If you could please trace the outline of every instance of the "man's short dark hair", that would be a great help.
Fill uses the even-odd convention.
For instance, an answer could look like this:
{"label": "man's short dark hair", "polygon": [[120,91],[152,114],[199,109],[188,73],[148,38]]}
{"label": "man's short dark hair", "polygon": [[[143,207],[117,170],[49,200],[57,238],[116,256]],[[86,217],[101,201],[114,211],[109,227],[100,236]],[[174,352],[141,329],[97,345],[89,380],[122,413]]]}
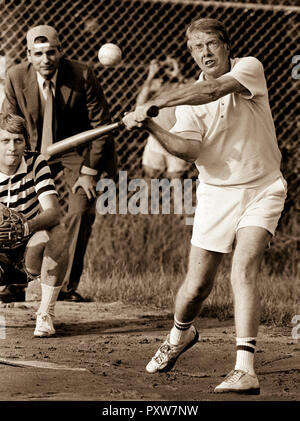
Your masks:
{"label": "man's short dark hair", "polygon": [[27,140],[27,128],[25,119],[19,116],[9,113],[3,114],[5,113],[0,113],[0,129],[4,130],[10,133],[17,134],[21,134],[25,137],[26,144],[28,144]]}
{"label": "man's short dark hair", "polygon": [[217,34],[220,40],[224,43],[228,45],[230,52],[231,50],[231,42],[224,24],[217,19],[207,18],[199,18],[201,19],[194,20],[188,27],[186,31],[186,36],[189,40],[191,34],[194,32],[212,33]]}

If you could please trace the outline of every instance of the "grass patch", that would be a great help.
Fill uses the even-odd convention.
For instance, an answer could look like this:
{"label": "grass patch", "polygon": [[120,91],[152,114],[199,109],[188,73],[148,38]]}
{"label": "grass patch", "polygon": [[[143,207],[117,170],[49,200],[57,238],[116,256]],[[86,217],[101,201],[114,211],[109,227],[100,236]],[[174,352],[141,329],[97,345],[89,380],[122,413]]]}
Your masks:
{"label": "grass patch", "polygon": [[[186,273],[192,228],[184,224],[184,219],[176,215],[106,215],[97,216],[87,252],[85,268],[80,285],[81,293],[92,300],[102,302],[121,301],[138,305],[144,305],[173,310],[176,293]],[[293,223],[283,231],[279,231],[270,248],[265,255],[258,281],[261,297],[262,308],[261,321],[268,324],[278,325],[288,325],[295,314],[300,314],[300,291],[299,268],[297,243]],[[231,255],[226,255],[219,269],[213,290],[203,306],[200,316],[215,317],[221,320],[233,317],[232,295],[229,277],[230,273]]]}

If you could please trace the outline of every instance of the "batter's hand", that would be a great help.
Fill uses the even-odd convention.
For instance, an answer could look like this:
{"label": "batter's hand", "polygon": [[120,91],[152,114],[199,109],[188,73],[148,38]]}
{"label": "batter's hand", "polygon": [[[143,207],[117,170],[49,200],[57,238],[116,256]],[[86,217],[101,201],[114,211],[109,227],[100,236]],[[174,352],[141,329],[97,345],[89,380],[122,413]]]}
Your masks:
{"label": "batter's hand", "polygon": [[89,201],[96,198],[96,188],[95,190],[96,184],[95,177],[90,175],[83,175],[81,174],[78,178],[73,187],[72,188],[72,193],[75,194],[77,190],[77,189],[81,187],[85,192]]}
{"label": "batter's hand", "polygon": [[149,110],[154,104],[149,102],[142,105],[136,107],[136,109],[132,112],[126,113],[122,120],[128,130],[138,127],[143,127],[143,123],[148,119],[150,118],[147,114]]}

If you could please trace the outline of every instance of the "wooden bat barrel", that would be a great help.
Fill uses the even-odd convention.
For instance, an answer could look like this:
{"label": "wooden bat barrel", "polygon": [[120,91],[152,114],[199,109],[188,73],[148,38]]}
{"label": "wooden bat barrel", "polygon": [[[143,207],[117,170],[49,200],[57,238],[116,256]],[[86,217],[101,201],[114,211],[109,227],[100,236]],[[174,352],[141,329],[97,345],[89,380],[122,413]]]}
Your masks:
{"label": "wooden bat barrel", "polygon": [[[122,127],[124,127],[124,123],[121,121],[119,121],[114,123],[102,126],[79,133],[70,137],[54,143],[47,148],[47,152],[50,157],[52,157],[66,153],[78,147],[83,144],[90,142],[101,136],[111,132]],[[147,113],[149,117],[157,117],[159,110],[155,105],[149,108],[148,113]]]}

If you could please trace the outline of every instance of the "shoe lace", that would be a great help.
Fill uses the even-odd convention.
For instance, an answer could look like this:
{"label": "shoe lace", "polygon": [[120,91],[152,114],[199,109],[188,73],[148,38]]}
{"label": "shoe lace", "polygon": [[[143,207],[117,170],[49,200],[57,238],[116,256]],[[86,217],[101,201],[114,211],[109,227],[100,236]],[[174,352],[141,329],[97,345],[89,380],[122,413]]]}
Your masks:
{"label": "shoe lace", "polygon": [[242,371],[238,370],[234,370],[233,372],[229,373],[225,380],[226,380],[226,382],[231,384],[236,382],[241,378],[244,373]]}
{"label": "shoe lace", "polygon": [[168,354],[171,350],[171,346],[167,343],[166,343],[162,345],[161,346],[159,349],[157,354],[154,358],[155,361],[159,364],[165,360],[168,356]]}
{"label": "shoe lace", "polygon": [[39,320],[44,322],[49,320],[49,318],[48,314],[38,314],[37,312],[38,317],[39,315],[38,320]]}

